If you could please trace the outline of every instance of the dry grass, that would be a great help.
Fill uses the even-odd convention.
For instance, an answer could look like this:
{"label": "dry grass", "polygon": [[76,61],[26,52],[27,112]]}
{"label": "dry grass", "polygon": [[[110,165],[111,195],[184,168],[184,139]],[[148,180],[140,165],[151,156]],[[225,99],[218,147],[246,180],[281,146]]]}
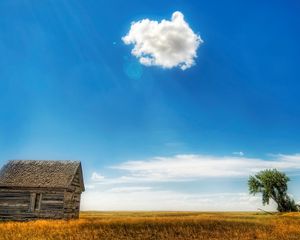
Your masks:
{"label": "dry grass", "polygon": [[243,240],[264,239],[269,240],[300,239],[300,214],[269,215],[254,213],[208,213],[186,212],[83,212],[79,220],[65,221],[48,221],[42,220],[31,222],[12,222],[0,223],[0,239],[11,240],[71,240],[116,239],[120,240],[127,239],[141,239],[145,240],[149,239],[153,240],[158,239],[170,239],[174,240],[179,239],[185,240],[196,239],[216,239],[229,240],[238,239]]}

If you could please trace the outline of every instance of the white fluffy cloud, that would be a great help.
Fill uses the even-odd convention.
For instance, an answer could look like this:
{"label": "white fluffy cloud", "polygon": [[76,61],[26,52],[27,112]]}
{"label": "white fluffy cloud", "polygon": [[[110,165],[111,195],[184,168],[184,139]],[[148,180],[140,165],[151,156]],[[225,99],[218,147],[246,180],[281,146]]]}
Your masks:
{"label": "white fluffy cloud", "polygon": [[[104,178],[102,175],[94,173],[92,179],[99,184],[112,184],[133,183],[137,182],[142,183],[168,182],[185,181],[192,181],[207,178],[234,177],[246,177],[261,170],[269,168],[275,168],[286,171],[291,170],[300,170],[300,154],[290,155],[273,155],[272,160],[267,160],[256,158],[249,158],[241,156],[226,156],[222,157],[202,155],[195,155],[189,154],[187,155],[177,155],[169,157],[155,157],[151,159],[138,161],[128,161],[112,167],[111,168],[122,171],[125,174],[114,178]],[[98,175],[102,177],[94,177]]]}
{"label": "white fluffy cloud", "polygon": [[274,155],[273,160],[265,160],[256,158],[236,157],[227,156],[222,157],[199,155],[190,155],[178,155],[170,157],[158,157],[145,161],[132,161],[126,162],[115,167],[114,168],[127,171],[130,176],[137,178],[158,180],[159,181],[186,180],[211,177],[240,177],[247,176],[261,170],[269,168],[275,168],[283,170],[300,170],[300,155]]}
{"label": "white fluffy cloud", "polygon": [[189,68],[193,65],[197,55],[196,50],[203,41],[199,35],[195,34],[184,19],[184,15],[180,12],[176,11],[172,15],[171,21],[167,20],[163,20],[160,22],[147,19],[132,23],[130,30],[127,35],[122,38],[123,42],[128,45],[133,43],[134,47],[131,53],[138,58],[141,64],[148,66],[159,66],[165,68],[179,67],[183,70]]}
{"label": "white fluffy cloud", "polygon": [[[286,155],[281,154],[271,155],[271,159],[253,158],[242,156],[226,156],[222,157],[206,155],[184,154],[167,157],[155,157],[148,159],[137,161],[127,161],[109,168],[111,173],[112,169],[114,177],[104,177],[101,173],[94,172],[91,177],[86,191],[83,195],[83,202],[82,209],[87,210],[191,210],[220,211],[241,210],[246,211],[261,208],[268,210],[274,210],[274,204],[267,206],[262,206],[261,201],[261,196],[251,196],[246,192],[247,186],[246,181],[249,175],[266,168],[276,168],[284,171],[290,174],[299,172],[300,168],[300,154]],[[237,177],[245,180],[245,184],[244,188],[237,187],[237,192],[231,192],[231,188],[220,188],[220,192],[211,191],[211,193],[204,188],[201,190],[196,187],[193,192],[186,191],[184,187],[180,187],[179,181],[184,186],[187,184],[211,184],[213,190],[216,186],[211,179],[223,178],[222,181],[226,181],[225,176],[230,181]]]}

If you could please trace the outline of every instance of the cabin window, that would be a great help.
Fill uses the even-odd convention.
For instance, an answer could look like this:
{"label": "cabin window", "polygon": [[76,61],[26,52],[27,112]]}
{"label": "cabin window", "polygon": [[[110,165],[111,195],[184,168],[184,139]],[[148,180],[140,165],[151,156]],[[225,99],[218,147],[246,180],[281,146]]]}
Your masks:
{"label": "cabin window", "polygon": [[31,193],[30,209],[31,213],[32,212],[40,210],[41,206],[41,204],[42,194],[40,193]]}

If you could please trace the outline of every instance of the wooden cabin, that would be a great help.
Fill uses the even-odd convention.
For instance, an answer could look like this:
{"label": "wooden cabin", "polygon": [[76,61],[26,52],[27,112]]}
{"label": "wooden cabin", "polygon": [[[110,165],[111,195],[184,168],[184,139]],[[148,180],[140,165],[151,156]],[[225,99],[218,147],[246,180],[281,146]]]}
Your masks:
{"label": "wooden cabin", "polygon": [[80,203],[81,194],[84,190],[83,174],[80,161],[53,161],[43,160],[39,161],[33,160],[12,160],[2,167],[0,171],[0,220],[15,220],[24,221],[38,219],[71,219],[79,217]]}

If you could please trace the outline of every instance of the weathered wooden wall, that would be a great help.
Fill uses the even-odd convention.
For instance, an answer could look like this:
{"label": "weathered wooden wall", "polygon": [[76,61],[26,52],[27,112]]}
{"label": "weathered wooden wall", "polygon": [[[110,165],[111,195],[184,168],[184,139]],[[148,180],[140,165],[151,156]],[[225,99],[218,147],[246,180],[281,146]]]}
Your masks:
{"label": "weathered wooden wall", "polygon": [[59,219],[64,218],[64,190],[51,190],[43,189],[45,190],[37,189],[22,189],[17,190],[13,189],[0,189],[0,220],[31,220],[40,218],[51,219]]}
{"label": "weathered wooden wall", "polygon": [[0,190],[0,219],[3,220],[11,220],[27,218],[31,218],[32,214],[29,213],[30,201],[30,192],[14,191],[4,190]]}
{"label": "weathered wooden wall", "polygon": [[80,176],[80,172],[79,169],[74,177],[70,187],[70,189],[66,190],[65,193],[64,213],[64,218],[69,219],[73,218],[77,218],[79,217],[80,205],[81,189]]}

